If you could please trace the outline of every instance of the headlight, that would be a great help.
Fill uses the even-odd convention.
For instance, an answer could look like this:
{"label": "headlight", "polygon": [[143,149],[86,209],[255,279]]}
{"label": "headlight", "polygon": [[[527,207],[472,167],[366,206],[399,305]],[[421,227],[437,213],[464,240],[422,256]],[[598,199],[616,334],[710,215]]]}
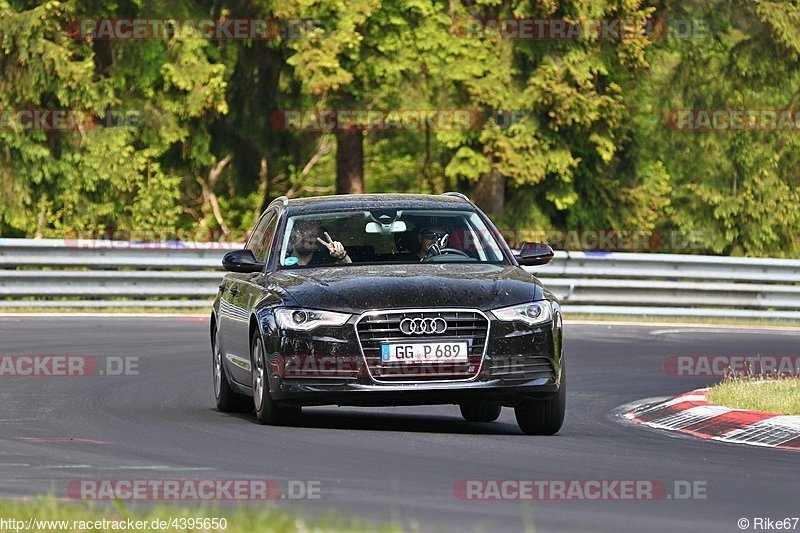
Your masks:
{"label": "headlight", "polygon": [[347,314],[327,311],[295,308],[279,308],[274,311],[277,325],[280,329],[300,331],[309,331],[322,326],[340,326],[346,323],[349,319],[351,315]]}
{"label": "headlight", "polygon": [[519,321],[531,326],[541,324],[552,320],[552,309],[549,301],[545,300],[498,309],[491,311],[494,316],[499,320],[507,322]]}

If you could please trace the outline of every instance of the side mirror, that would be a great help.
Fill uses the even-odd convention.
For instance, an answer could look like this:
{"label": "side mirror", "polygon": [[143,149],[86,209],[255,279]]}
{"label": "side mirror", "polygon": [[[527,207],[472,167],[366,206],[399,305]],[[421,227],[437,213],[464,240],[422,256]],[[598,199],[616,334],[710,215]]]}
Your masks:
{"label": "side mirror", "polygon": [[246,250],[233,251],[226,253],[222,261],[223,267],[228,271],[240,273],[248,273],[261,272],[264,268],[265,264],[257,261],[255,256],[251,250]]}
{"label": "side mirror", "polygon": [[526,242],[522,244],[519,254],[515,255],[516,258],[519,264],[523,266],[531,266],[544,265],[550,263],[554,256],[554,251],[548,244]]}

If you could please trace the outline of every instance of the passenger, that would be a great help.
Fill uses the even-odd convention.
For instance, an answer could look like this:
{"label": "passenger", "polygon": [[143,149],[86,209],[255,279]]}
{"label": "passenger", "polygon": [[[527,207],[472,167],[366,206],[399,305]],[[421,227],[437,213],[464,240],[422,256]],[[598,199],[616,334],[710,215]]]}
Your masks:
{"label": "passenger", "polygon": [[[320,264],[338,264],[353,263],[341,242],[333,240],[318,221],[302,220],[295,223],[289,242],[290,248],[287,254],[287,259],[292,256],[297,261],[290,263],[302,266]],[[284,261],[284,264],[291,264]]]}

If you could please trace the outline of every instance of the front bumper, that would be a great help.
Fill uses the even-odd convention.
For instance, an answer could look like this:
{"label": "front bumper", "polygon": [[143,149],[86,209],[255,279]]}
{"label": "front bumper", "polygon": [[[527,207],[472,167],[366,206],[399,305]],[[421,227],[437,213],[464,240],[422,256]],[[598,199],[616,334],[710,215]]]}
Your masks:
{"label": "front bumper", "polygon": [[262,330],[269,361],[269,376],[271,395],[281,405],[329,405],[374,406],[454,404],[470,401],[490,401],[510,406],[529,400],[547,398],[559,391],[562,360],[560,320],[531,327],[524,324],[503,322],[490,318],[484,352],[476,372],[469,378],[441,379],[422,368],[409,368],[408,375],[391,381],[378,380],[369,369],[356,330],[356,318],[341,327],[319,328],[310,332],[301,332],[277,330],[270,313],[262,315]]}
{"label": "front bumper", "polygon": [[272,393],[279,404],[308,406],[319,405],[364,406],[396,406],[458,404],[469,401],[487,401],[512,406],[529,400],[546,399],[558,392],[560,386],[553,379],[544,378],[519,385],[505,385],[499,380],[485,382],[453,383],[441,384],[429,383],[417,385],[362,385],[350,383],[315,385],[300,383],[285,383],[281,391]]}

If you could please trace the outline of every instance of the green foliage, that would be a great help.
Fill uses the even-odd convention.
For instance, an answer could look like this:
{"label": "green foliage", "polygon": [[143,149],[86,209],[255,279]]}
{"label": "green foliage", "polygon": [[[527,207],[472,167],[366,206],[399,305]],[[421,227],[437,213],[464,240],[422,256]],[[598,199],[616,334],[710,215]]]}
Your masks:
{"label": "green foliage", "polygon": [[[800,257],[800,138],[795,131],[685,131],[672,128],[668,118],[678,109],[797,109],[800,102],[800,5],[789,1],[709,0],[698,2],[627,0],[349,0],[288,0],[284,2],[162,3],[101,3],[94,0],[0,2],[0,236],[57,236],[85,230],[164,228],[227,232],[226,239],[243,235],[270,197],[329,194],[335,191],[336,147],[334,131],[284,131],[274,125],[275,112],[288,109],[419,110],[468,111],[475,120],[469,128],[369,132],[363,137],[367,191],[485,193],[492,178],[499,175],[504,209],[494,215],[502,227],[674,231],[691,234],[698,249],[711,253]],[[64,29],[70,20],[101,17],[258,18],[317,21],[270,40],[225,41],[183,35],[167,39],[95,41],[70,38]],[[514,19],[701,20],[707,35],[686,39],[646,35],[628,39],[512,40],[491,32],[465,36],[463,29],[471,19]],[[15,113],[26,110],[62,110],[101,120],[101,125],[82,121],[71,129],[20,128]],[[136,117],[135,122],[105,127],[101,119],[122,114]]]}
{"label": "green foliage", "polygon": [[[660,222],[693,234],[701,247],[713,253],[760,256],[800,257],[800,219],[797,165],[800,154],[797,130],[733,131],[698,132],[671,130],[660,124],[649,124],[639,116],[649,146],[636,149],[639,162],[659,161],[671,175],[671,206],[667,217]],[[779,110],[796,109],[800,96],[800,65],[797,61],[800,6],[786,2],[712,2],[716,15],[712,20],[713,38],[666,43],[657,50],[653,62],[661,66],[640,84],[657,88],[649,97],[639,96],[645,105],[640,112],[663,118],[672,110],[711,109]],[[705,13],[688,11],[684,16],[697,19]]]}
{"label": "green foliage", "polygon": [[[205,51],[211,46],[205,40],[125,42],[110,64],[101,67],[96,45],[69,38],[63,29],[82,9],[74,4],[51,1],[28,10],[14,11],[7,3],[0,3],[0,35],[5,56],[0,65],[0,106],[6,113],[8,128],[0,129],[0,148],[3,159],[0,177],[0,207],[3,223],[31,235],[56,236],[79,230],[175,228],[181,221],[181,185],[216,160],[202,141],[205,128],[204,121],[215,114],[226,113],[224,66],[210,62]],[[74,129],[19,128],[14,114],[31,110],[36,112],[65,111],[80,117]],[[136,111],[139,121],[114,127],[98,127],[92,120]]]}

